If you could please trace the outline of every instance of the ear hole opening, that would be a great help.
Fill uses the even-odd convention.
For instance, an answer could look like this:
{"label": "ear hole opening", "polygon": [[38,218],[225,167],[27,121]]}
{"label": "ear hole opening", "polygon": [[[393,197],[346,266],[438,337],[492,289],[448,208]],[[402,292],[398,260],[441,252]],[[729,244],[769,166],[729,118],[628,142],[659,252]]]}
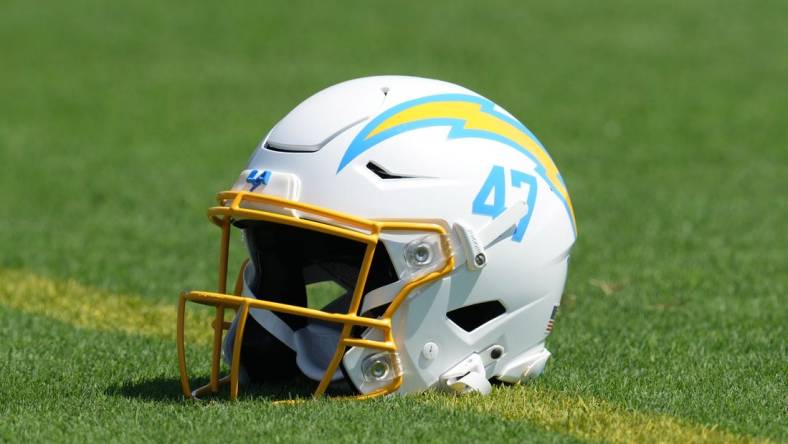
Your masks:
{"label": "ear hole opening", "polygon": [[455,309],[447,312],[447,317],[459,327],[468,332],[473,331],[490,321],[505,313],[506,309],[500,301],[494,300],[470,305]]}

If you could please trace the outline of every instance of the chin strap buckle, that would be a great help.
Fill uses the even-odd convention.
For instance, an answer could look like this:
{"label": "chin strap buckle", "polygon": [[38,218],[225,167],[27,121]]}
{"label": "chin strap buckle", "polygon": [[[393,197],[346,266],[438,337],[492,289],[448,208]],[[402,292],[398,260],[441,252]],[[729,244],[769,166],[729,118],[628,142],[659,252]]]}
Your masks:
{"label": "chin strap buckle", "polygon": [[482,359],[478,354],[474,353],[453,368],[441,375],[440,380],[443,386],[458,394],[477,393],[484,395],[491,393],[492,387],[486,376],[484,365]]}

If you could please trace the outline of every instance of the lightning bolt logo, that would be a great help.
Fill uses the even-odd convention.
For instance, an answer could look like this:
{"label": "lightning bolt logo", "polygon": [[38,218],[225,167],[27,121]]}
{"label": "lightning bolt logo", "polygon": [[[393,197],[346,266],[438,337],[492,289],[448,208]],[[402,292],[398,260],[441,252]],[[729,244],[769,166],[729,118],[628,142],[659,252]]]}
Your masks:
{"label": "lightning bolt logo", "polygon": [[495,110],[495,103],[482,97],[463,94],[443,94],[424,97],[399,104],[385,111],[369,122],[352,141],[340,162],[337,170],[337,174],[357,157],[384,140],[405,132],[421,128],[437,126],[447,126],[451,128],[447,139],[466,138],[482,138],[498,141],[520,152],[536,163],[536,172],[548,183],[565,207],[574,228],[575,218],[571,201],[563,180],[555,164],[541,143],[522,123],[507,115]]}

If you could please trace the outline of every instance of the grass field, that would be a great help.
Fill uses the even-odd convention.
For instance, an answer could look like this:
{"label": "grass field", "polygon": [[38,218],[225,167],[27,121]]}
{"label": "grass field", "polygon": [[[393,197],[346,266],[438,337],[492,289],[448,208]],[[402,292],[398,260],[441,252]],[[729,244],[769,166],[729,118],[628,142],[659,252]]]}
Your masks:
{"label": "grass field", "polygon": [[[242,442],[788,442],[788,222],[788,27],[788,3],[782,1],[566,2],[341,2],[216,3],[76,0],[71,2],[4,0],[0,5],[0,442],[151,442],[236,440]],[[497,386],[491,396],[456,398],[434,394],[357,403],[326,400],[290,405],[271,405],[261,393],[245,393],[238,402],[185,402],[180,399],[174,341],[176,295],[184,288],[214,288],[218,233],[204,218],[215,192],[228,187],[262,134],[301,99],[326,86],[349,78],[382,73],[412,74],[454,81],[481,92],[519,116],[546,144],[566,179],[577,213],[579,234],[559,319],[547,345],[555,355],[541,379],[521,387]],[[193,330],[190,353],[208,353],[204,334]],[[208,375],[207,361],[194,369],[200,378]]]}

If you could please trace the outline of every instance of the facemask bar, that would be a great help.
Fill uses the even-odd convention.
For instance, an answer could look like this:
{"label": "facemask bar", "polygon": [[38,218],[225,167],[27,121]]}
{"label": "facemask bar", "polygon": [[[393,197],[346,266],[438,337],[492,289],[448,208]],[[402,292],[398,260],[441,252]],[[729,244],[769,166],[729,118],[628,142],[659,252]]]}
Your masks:
{"label": "facemask bar", "polygon": [[[337,348],[329,365],[313,396],[320,397],[325,392],[345,353],[346,347],[363,347],[396,354],[397,350],[391,328],[391,319],[410,292],[415,288],[444,276],[453,270],[454,264],[446,228],[436,223],[397,221],[372,221],[316,206],[267,195],[256,194],[244,191],[225,191],[216,195],[219,205],[208,209],[208,218],[222,230],[220,247],[218,292],[193,291],[182,293],[179,298],[177,326],[177,348],[182,392],[186,398],[197,398],[208,393],[217,393],[221,385],[229,383],[230,399],[235,400],[238,394],[241,345],[247,318],[251,307],[343,324]],[[232,221],[241,219],[259,220],[284,224],[320,232],[364,243],[366,247],[357,281],[347,313],[329,313],[319,310],[258,299],[242,297],[244,261],[235,283],[233,296],[226,293],[229,245]],[[440,246],[445,263],[442,268],[415,278],[403,286],[380,318],[370,318],[357,315],[377,243],[382,231],[400,231],[436,233],[441,237]],[[216,311],[212,327],[214,331],[210,383],[191,392],[186,365],[184,331],[186,301],[214,307]],[[229,375],[219,378],[223,332],[229,329],[231,323],[224,321],[224,309],[240,310]],[[384,341],[353,338],[349,336],[354,326],[381,329]],[[381,396],[396,391],[403,381],[400,373],[386,386],[367,394],[354,397],[360,399]],[[314,216],[322,222],[303,218],[304,214]],[[269,208],[282,211],[271,212]]]}

